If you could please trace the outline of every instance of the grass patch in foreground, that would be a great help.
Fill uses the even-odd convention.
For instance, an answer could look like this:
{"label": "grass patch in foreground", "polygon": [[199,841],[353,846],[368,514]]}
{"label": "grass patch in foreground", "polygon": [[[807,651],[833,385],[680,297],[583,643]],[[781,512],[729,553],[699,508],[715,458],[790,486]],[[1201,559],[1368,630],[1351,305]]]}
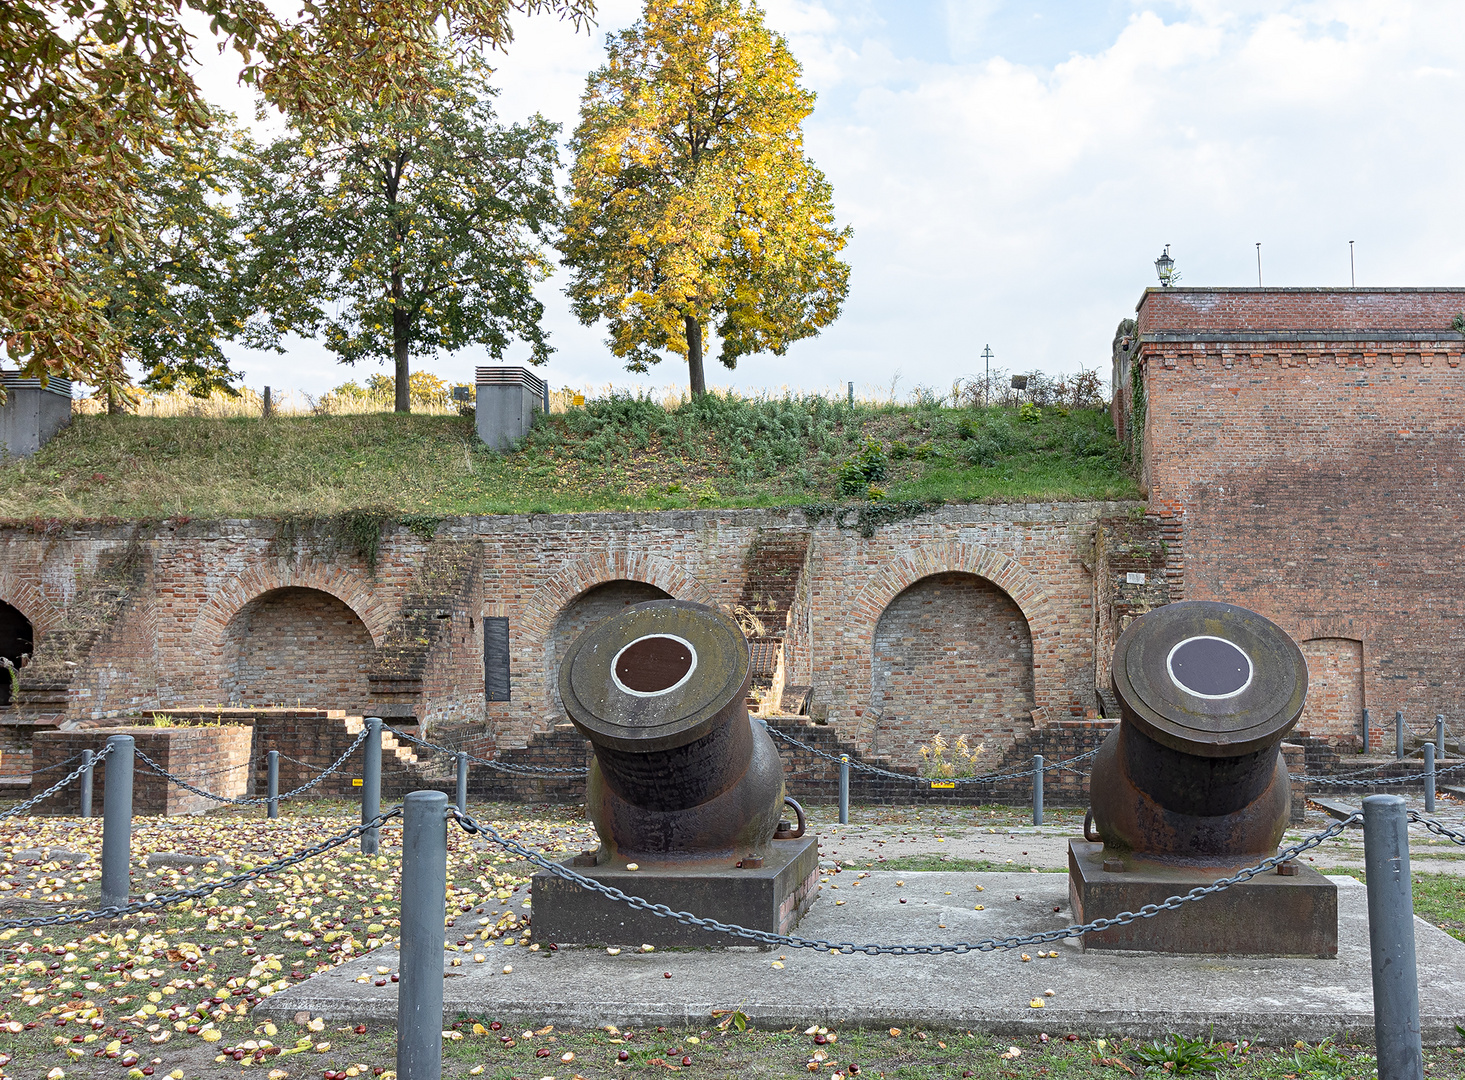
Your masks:
{"label": "grass patch in foreground", "polygon": [[646,398],[614,397],[543,417],[515,453],[496,454],[478,441],[471,417],[381,413],[335,416],[256,418],[81,416],[34,457],[0,463],[0,519],[48,519],[321,516],[362,509],[415,516],[850,504],[883,508],[905,503],[1137,499],[1139,489],[1125,471],[1107,412],[1101,409],[851,405],[818,397],[756,398],[710,396],[670,409]]}

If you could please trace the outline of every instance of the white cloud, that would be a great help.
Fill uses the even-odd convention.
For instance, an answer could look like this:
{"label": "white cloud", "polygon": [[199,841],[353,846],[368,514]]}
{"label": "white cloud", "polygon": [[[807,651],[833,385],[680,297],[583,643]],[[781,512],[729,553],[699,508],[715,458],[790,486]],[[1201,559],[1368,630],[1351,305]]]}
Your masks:
{"label": "white cloud", "polygon": [[[751,357],[727,380],[741,386],[887,384],[898,367],[906,384],[942,385],[979,368],[981,347],[989,341],[1004,366],[1058,371],[1105,364],[1113,328],[1153,280],[1152,259],[1170,242],[1187,285],[1255,283],[1255,241],[1262,241],[1267,284],[1346,285],[1349,239],[1358,241],[1359,284],[1465,284],[1465,228],[1456,212],[1465,152],[1457,133],[1465,99],[1456,47],[1465,29],[1465,7],[1456,4],[1325,0],[1302,3],[1135,3],[1108,27],[1072,22],[1073,48],[1064,39],[1027,42],[1020,35],[1069,33],[1063,18],[1015,19],[1013,0],[948,0],[923,22],[892,0],[769,0],[769,23],[787,35],[821,101],[806,127],[809,152],[832,179],[840,219],[854,225],[852,292],[842,319],[818,338],[795,345],[788,358]],[[639,5],[620,0],[601,6],[601,26],[588,36],[550,18],[523,19],[508,55],[497,59],[501,115],[511,119],[538,110],[572,129],[584,75],[601,60],[603,34],[635,19]],[[547,370],[552,382],[643,384],[683,377],[674,357],[649,379],[630,377],[604,350],[601,331],[578,326],[553,281],[542,291],[558,351]],[[340,379],[340,371],[317,349],[251,368],[251,384],[274,380],[319,390]],[[468,354],[423,365],[465,379],[480,358]],[[1063,57],[1049,64],[1020,58],[1039,54]]]}

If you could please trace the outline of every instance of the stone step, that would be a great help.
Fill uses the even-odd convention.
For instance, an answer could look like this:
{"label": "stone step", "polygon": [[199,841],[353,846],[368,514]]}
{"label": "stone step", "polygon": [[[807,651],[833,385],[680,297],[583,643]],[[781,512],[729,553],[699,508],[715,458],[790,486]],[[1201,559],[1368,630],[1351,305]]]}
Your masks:
{"label": "stone step", "polygon": [[[1337,800],[1313,796],[1309,796],[1309,800],[1337,820],[1344,820],[1352,815],[1361,811],[1360,807]],[[1353,827],[1361,827],[1360,824]]]}

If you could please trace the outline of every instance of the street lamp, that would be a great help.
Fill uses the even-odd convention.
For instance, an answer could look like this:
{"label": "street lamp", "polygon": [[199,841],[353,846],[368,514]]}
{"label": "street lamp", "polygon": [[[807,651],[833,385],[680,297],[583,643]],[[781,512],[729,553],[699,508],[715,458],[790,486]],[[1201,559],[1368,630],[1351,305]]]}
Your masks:
{"label": "street lamp", "polygon": [[1155,260],[1155,268],[1162,287],[1170,287],[1176,275],[1174,270],[1175,260],[1170,256],[1169,249],[1170,245],[1166,244],[1162,255]]}

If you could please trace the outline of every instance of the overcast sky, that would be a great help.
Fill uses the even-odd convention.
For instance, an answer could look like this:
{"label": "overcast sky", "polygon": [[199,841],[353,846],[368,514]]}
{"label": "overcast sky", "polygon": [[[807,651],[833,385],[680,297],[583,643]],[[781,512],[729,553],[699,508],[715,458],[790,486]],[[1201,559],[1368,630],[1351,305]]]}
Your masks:
{"label": "overcast sky", "polygon": [[[768,0],[767,23],[787,38],[819,103],[806,125],[808,152],[832,182],[838,221],[853,226],[851,290],[842,317],[819,337],[793,345],[786,357],[747,356],[732,373],[711,361],[707,381],[746,389],[886,387],[899,375],[898,393],[980,372],[985,344],[1003,368],[1061,373],[1082,366],[1106,368],[1112,332],[1155,278],[1153,261],[1167,242],[1187,285],[1256,285],[1258,240],[1266,285],[1347,286],[1350,240],[1356,241],[1358,285],[1465,285],[1465,217],[1462,208],[1465,3],[1395,0],[1321,0],[1309,3],[947,0]],[[641,12],[636,2],[605,0],[589,34],[549,17],[519,20],[516,42],[494,59],[502,120],[541,113],[572,130],[586,73],[602,61],[605,32],[628,26]],[[687,381],[684,361],[670,356],[648,377],[628,374],[604,346],[602,327],[583,327],[570,315],[559,276],[540,289],[556,353],[541,371],[553,385],[647,387]],[[347,370],[313,342],[300,342],[284,357],[235,351],[249,383],[316,392],[385,369],[365,364]],[[481,348],[413,361],[451,381],[471,381],[475,365],[490,362]],[[252,106],[221,65],[209,65],[206,93],[246,117]]]}

